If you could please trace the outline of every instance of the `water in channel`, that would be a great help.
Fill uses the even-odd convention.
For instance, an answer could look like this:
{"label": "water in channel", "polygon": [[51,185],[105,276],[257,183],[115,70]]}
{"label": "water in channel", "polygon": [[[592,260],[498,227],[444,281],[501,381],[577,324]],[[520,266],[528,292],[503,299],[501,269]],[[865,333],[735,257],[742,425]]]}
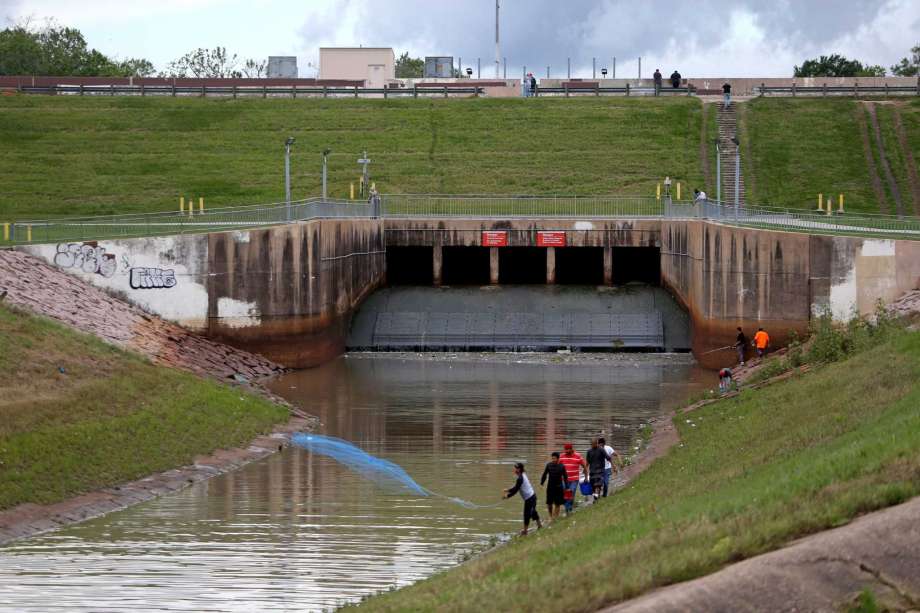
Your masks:
{"label": "water in channel", "polygon": [[[155,610],[226,611],[330,609],[378,591],[411,583],[459,561],[470,551],[520,527],[521,500],[518,496],[495,507],[469,510],[442,499],[388,491],[326,459],[294,448],[177,493],[56,532],[0,547],[0,611],[124,611]],[[511,463],[524,460],[535,483],[550,452],[569,440],[584,451],[591,437],[602,431],[621,453],[629,450],[641,425],[672,408],[694,390],[710,383],[712,375],[696,369],[689,356],[644,354],[556,355],[353,354],[316,369],[292,373],[274,382],[273,390],[321,418],[320,433],[346,438],[369,452],[402,465],[417,482],[436,492],[484,504],[498,503],[501,491],[512,484]]]}

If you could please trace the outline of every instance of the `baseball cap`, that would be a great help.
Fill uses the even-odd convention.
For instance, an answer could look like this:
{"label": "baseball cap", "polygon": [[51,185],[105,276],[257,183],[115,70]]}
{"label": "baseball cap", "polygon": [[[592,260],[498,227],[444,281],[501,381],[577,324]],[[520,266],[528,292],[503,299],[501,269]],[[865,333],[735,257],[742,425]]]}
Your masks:
{"label": "baseball cap", "polygon": [[573,447],[572,443],[568,442],[564,443],[564,449],[568,451],[573,449]]}

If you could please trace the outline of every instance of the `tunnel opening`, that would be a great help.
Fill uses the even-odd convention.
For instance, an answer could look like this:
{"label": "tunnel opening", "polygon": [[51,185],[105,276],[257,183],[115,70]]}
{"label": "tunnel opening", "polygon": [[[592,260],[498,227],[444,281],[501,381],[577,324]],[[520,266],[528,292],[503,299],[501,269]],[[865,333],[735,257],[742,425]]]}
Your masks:
{"label": "tunnel opening", "polygon": [[660,285],[661,272],[660,247],[613,247],[613,282],[616,286],[632,282],[640,282],[655,286]]}
{"label": "tunnel opening", "polygon": [[387,284],[391,286],[410,285],[431,285],[433,281],[433,247],[420,246],[409,246],[407,247],[389,247],[386,251],[386,276]]}
{"label": "tunnel opening", "polygon": [[499,257],[499,283],[509,285],[521,285],[546,284],[547,249],[539,247],[511,247],[498,249]]}
{"label": "tunnel opening", "polygon": [[[452,247],[444,246],[442,250],[442,285],[485,285],[489,283],[490,268],[489,247]],[[432,262],[429,257],[429,268]]]}
{"label": "tunnel opening", "polygon": [[602,285],[604,281],[604,252],[603,247],[568,247],[555,249],[556,283],[564,285]]}

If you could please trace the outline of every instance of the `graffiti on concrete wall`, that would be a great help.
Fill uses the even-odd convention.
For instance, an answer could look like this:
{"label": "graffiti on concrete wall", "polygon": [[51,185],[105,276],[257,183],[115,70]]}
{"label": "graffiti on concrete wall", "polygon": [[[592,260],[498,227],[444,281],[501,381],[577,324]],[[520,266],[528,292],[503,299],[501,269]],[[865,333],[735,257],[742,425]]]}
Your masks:
{"label": "graffiti on concrete wall", "polygon": [[130,269],[130,287],[133,289],[168,289],[174,287],[177,283],[174,271],[173,269],[164,270],[164,269],[144,267],[135,267]]}
{"label": "graffiti on concrete wall", "polygon": [[71,268],[80,270],[86,273],[97,274],[107,278],[111,278],[117,269],[116,255],[107,253],[105,249],[94,242],[86,242],[84,243],[61,243],[57,245],[53,263],[63,268]]}

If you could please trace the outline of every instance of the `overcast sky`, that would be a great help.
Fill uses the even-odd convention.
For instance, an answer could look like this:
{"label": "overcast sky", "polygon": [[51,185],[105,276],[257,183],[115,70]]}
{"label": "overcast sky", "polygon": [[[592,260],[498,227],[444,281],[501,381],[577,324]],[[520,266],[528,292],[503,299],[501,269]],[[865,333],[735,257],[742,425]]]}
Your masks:
{"label": "overcast sky", "polygon": [[[553,76],[564,76],[567,58],[571,58],[574,76],[590,76],[592,57],[598,57],[598,72],[617,58],[617,77],[637,77],[637,58],[641,55],[643,76],[648,77],[657,66],[667,73],[676,67],[686,76],[791,76],[793,67],[807,58],[836,52],[888,68],[920,41],[920,0],[648,0],[501,0],[501,53],[507,60],[509,77],[519,75],[523,66],[543,77],[549,64]],[[50,18],[82,30],[90,45],[116,57],[146,57],[159,68],[192,48],[222,45],[242,57],[264,58],[270,55],[297,55],[301,76],[314,76],[307,63],[316,63],[319,46],[385,46],[417,56],[450,54],[475,68],[477,56],[482,58],[482,77],[494,77],[494,0],[153,0],[0,0],[0,24],[29,17],[38,22]]]}

